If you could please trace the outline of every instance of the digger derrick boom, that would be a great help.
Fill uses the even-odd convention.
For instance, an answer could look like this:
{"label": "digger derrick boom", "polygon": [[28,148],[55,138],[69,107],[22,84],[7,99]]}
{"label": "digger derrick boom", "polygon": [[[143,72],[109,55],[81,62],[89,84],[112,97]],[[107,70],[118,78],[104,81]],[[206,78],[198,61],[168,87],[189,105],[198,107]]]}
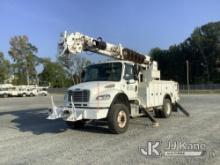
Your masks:
{"label": "digger derrick boom", "polygon": [[101,37],[95,39],[77,32],[68,34],[69,33],[65,32],[62,34],[61,39],[59,43],[59,54],[62,56],[66,56],[71,55],[69,54],[75,55],[82,52],[83,51],[88,51],[104,55],[104,56],[108,56],[117,59],[122,60],[126,60],[141,64],[148,64],[150,61],[150,57],[137,52],[128,48],[124,48],[121,44],[117,45],[116,45],[103,41]]}
{"label": "digger derrick boom", "polygon": [[145,62],[146,56],[142,55],[143,54],[137,53],[137,52],[127,48],[123,48],[122,52],[123,54],[124,60],[133,61],[133,62],[141,64]]}

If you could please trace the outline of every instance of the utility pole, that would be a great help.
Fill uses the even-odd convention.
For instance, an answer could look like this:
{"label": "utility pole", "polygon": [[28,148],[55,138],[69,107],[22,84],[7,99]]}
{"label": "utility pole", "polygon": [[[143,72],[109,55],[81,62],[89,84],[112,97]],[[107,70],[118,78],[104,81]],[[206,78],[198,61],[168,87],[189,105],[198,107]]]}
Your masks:
{"label": "utility pole", "polygon": [[26,74],[27,84],[29,87],[29,80],[30,82],[29,77],[28,65],[26,61]]}
{"label": "utility pole", "polygon": [[26,71],[27,83],[28,87],[29,85],[29,73],[27,69]]}
{"label": "utility pole", "polygon": [[189,95],[190,86],[189,88],[189,62],[190,61],[186,60],[186,71],[187,85],[187,91]]}

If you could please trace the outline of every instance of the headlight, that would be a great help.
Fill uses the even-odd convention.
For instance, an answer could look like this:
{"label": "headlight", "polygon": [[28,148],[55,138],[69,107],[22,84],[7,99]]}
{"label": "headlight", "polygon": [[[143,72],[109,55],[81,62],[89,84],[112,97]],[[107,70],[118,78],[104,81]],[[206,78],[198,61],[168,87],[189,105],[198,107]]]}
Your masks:
{"label": "headlight", "polygon": [[96,100],[106,100],[110,99],[110,95],[106,94],[107,95],[100,95],[96,97]]}

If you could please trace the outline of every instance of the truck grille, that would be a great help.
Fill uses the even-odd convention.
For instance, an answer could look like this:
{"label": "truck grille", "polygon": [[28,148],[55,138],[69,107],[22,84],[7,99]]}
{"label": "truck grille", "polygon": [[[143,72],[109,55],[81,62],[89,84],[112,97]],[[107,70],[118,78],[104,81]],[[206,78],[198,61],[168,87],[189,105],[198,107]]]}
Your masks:
{"label": "truck grille", "polygon": [[73,102],[88,102],[89,101],[89,97],[90,93],[89,90],[82,90],[80,91],[69,91],[68,94],[68,101],[71,101],[71,97],[72,95]]}

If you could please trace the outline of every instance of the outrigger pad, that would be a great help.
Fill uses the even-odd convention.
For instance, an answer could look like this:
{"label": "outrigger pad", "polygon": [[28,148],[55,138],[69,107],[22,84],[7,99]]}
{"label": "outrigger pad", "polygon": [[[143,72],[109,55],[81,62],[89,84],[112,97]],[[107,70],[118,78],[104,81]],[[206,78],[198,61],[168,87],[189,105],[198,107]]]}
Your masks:
{"label": "outrigger pad", "polygon": [[159,122],[157,122],[157,120],[149,113],[147,109],[143,108],[142,109],[142,110],[148,117],[151,121],[152,122],[152,126],[155,127],[159,127]]}
{"label": "outrigger pad", "polygon": [[160,125],[159,122],[153,122],[152,125],[154,128],[157,127],[161,126]]}
{"label": "outrigger pad", "polygon": [[188,117],[190,117],[189,111],[188,113],[179,103],[176,103],[177,108],[180,108],[178,109]]}

